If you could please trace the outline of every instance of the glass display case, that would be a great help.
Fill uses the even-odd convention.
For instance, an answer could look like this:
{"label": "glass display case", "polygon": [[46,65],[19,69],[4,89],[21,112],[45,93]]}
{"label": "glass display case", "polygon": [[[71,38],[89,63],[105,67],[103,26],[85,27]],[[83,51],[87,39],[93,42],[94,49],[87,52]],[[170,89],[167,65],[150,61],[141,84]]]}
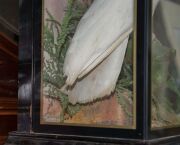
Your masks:
{"label": "glass display case", "polygon": [[113,128],[136,128],[136,103],[136,48],[135,44],[136,34],[136,26],[135,22],[136,18],[136,2],[131,0],[125,2],[119,1],[92,1],[87,0],[83,1],[75,0],[44,0],[42,7],[42,21],[41,54],[42,52],[41,61],[41,81],[40,118],[41,124],[71,125],[76,126],[87,126]]}
{"label": "glass display case", "polygon": [[[180,56],[180,21],[179,17],[180,11],[180,3],[173,1],[159,1],[156,8],[153,13],[152,20],[152,36],[151,57],[152,61],[151,62],[151,81],[152,85],[151,86],[152,108],[152,129],[161,128],[167,128],[171,127],[180,126],[180,116],[179,118],[180,111],[179,107],[180,107]],[[157,2],[154,0],[153,3]]]}
{"label": "glass display case", "polygon": [[37,142],[37,144],[100,144],[120,144],[124,145],[141,144],[167,145],[180,143],[180,90],[180,62],[179,58],[180,52],[179,42],[180,38],[180,19],[178,19],[180,12],[180,2],[175,0],[83,0],[23,0],[20,2],[21,12],[20,42],[19,61],[19,104],[18,131],[10,134],[8,141],[19,143],[26,141],[28,145]]}

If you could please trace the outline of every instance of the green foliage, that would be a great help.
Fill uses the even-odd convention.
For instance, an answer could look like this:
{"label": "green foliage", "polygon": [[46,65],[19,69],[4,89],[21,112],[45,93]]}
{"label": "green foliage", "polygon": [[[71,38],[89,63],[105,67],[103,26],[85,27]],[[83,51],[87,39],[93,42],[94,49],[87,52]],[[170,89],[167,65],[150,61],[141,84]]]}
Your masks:
{"label": "green foliage", "polygon": [[[175,50],[171,48],[168,48],[162,45],[158,40],[154,40],[153,42],[152,57],[152,104],[152,117],[154,121],[160,122],[161,125],[171,125],[175,123],[176,124],[178,120],[177,115],[177,113],[180,113],[180,108],[178,104],[180,104],[180,89],[176,81],[176,77],[174,74],[175,67],[173,67],[173,61],[176,56]],[[172,66],[172,69],[168,69],[171,68]]]}
{"label": "green foliage", "polygon": [[[43,87],[48,87],[48,90],[45,92],[52,98],[57,99],[60,101],[63,111],[60,116],[61,123],[63,122],[67,113],[71,117],[77,113],[82,107],[80,104],[74,105],[69,104],[67,96],[61,92],[60,88],[63,86],[64,82],[63,70],[63,66],[65,55],[71,40],[75,32],[78,23],[80,19],[84,13],[87,9],[87,5],[82,6],[78,1],[72,0],[68,0],[68,5],[65,14],[64,18],[61,24],[52,16],[48,10],[46,10],[49,17],[46,21],[44,28],[44,51],[48,54],[50,59],[44,59],[45,61],[44,63],[43,78],[45,86]],[[118,101],[123,107],[126,113],[132,118],[132,111],[128,106],[132,106],[132,58],[132,39],[130,39],[126,56],[125,61],[123,65],[121,74],[119,77],[117,85],[116,90]],[[57,38],[55,37],[54,33],[58,33]]]}
{"label": "green foliage", "polygon": [[76,105],[69,104],[67,108],[67,112],[69,115],[71,117],[77,113],[81,108],[82,106],[80,104],[76,104]]}
{"label": "green foliage", "polygon": [[131,113],[133,113],[132,109],[133,105],[133,96],[132,92],[133,90],[132,86],[133,82],[133,72],[132,57],[133,53],[132,50],[133,45],[132,41],[132,37],[131,36],[128,42],[128,46],[126,51],[125,58],[123,63],[122,70],[117,82],[115,92],[118,99],[118,102],[122,107],[129,119],[127,120],[132,120],[133,114]]}
{"label": "green foliage", "polygon": [[62,110],[63,110],[60,116],[61,123],[62,122],[63,122],[65,118],[66,113],[67,115],[72,116],[77,112],[80,110],[81,106],[78,104],[74,106],[69,104],[67,96],[61,92],[60,88],[64,85],[63,66],[65,57],[68,47],[73,36],[75,32],[75,30],[80,19],[83,15],[86,10],[87,10],[87,6],[84,6],[81,4],[76,0],[68,0],[68,3],[67,8],[65,11],[65,15],[61,23],[59,21],[55,20],[48,10],[46,10],[48,17],[45,22],[44,29],[44,57],[43,70],[43,74],[44,88],[48,88],[49,89],[44,89],[45,94],[52,98],[59,100],[61,104]]}

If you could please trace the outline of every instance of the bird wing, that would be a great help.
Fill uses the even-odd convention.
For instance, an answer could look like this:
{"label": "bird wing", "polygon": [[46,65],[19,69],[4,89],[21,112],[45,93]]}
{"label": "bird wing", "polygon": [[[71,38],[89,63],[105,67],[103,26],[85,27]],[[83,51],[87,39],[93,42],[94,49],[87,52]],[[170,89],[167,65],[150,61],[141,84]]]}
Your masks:
{"label": "bird wing", "polygon": [[134,0],[94,0],[91,6],[82,18],[79,23],[65,58],[63,70],[64,70],[64,75],[67,76],[66,85],[72,86],[78,78],[80,78],[87,74],[92,70],[100,63],[118,47],[128,36],[132,30],[133,20],[133,16]]}
{"label": "bird wing", "polygon": [[115,41],[112,45],[105,50],[103,51],[105,52],[97,53],[95,54],[93,58],[88,61],[79,74],[78,79],[82,78],[83,77],[87,74],[100,63],[107,57],[116,49],[117,49],[120,44],[126,39],[128,38],[130,33],[132,32],[132,28],[129,28],[127,31],[116,40]]}
{"label": "bird wing", "polygon": [[113,51],[107,58],[97,66],[85,77],[77,81],[74,86],[69,90],[67,94],[68,94],[69,102],[73,104],[79,103],[83,104],[86,103],[91,102],[109,95],[114,91],[119,75],[121,71],[122,66],[126,50],[128,41],[128,38],[126,38],[118,47],[118,48]]}

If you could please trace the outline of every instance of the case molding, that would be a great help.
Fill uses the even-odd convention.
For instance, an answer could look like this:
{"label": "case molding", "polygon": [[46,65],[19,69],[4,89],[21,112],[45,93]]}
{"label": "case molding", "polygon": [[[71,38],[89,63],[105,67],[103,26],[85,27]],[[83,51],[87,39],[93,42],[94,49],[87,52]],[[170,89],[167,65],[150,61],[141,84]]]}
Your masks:
{"label": "case molding", "polygon": [[174,136],[163,138],[155,139],[151,140],[147,140],[121,139],[101,138],[96,138],[77,136],[70,136],[47,134],[39,134],[34,133],[28,134],[30,133],[25,133],[11,132],[9,136],[7,141],[5,145],[68,145],[66,144],[71,145],[179,145],[180,143],[180,136]]}
{"label": "case molding", "polygon": [[[138,0],[138,14],[139,16],[137,20],[140,23],[137,27],[137,37],[139,38],[137,41],[140,49],[137,53],[138,62],[141,62],[137,69],[138,69],[139,73],[138,78],[139,85],[137,92],[138,92],[137,109],[138,113],[137,124],[137,130],[111,130],[105,131],[104,129],[98,130],[93,130],[89,128],[74,128],[70,126],[66,127],[61,126],[61,127],[49,125],[50,126],[43,125],[39,123],[39,115],[37,110],[39,110],[39,99],[38,90],[33,90],[39,85],[34,81],[38,81],[40,69],[39,60],[41,52],[38,48],[40,45],[39,39],[40,29],[36,26],[40,26],[41,22],[40,12],[41,0],[22,0],[22,4],[20,10],[21,17],[20,18],[21,23],[20,32],[21,33],[20,38],[19,65],[19,86],[22,86],[23,90],[19,91],[19,100],[18,127],[18,131],[10,133],[7,141],[5,145],[118,145],[180,145],[180,135],[171,136],[175,134],[179,134],[179,128],[167,130],[164,133],[164,130],[160,130],[152,132],[150,129],[150,123],[151,119],[150,114],[150,107],[151,107],[149,94],[148,90],[149,82],[148,78],[149,72],[148,64],[149,60],[149,53],[150,39],[149,35],[150,27],[150,21],[149,19],[151,15],[150,8],[151,0]],[[32,119],[32,112],[35,113]],[[73,135],[64,135],[66,134],[75,134]],[[97,137],[102,136],[104,137]]]}

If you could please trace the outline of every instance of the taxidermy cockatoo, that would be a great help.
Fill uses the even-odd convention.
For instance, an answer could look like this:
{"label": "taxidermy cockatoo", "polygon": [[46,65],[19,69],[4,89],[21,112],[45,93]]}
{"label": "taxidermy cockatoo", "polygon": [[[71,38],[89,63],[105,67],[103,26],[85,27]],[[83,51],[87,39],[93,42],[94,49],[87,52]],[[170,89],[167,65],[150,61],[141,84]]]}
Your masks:
{"label": "taxidermy cockatoo", "polygon": [[134,4],[134,0],[94,0],[92,4],[80,21],[77,27],[75,34],[69,47],[65,58],[63,70],[64,70],[64,75],[66,76],[65,87],[63,87],[64,92],[68,95],[70,103],[74,104],[79,103],[87,103],[109,95],[114,91],[119,74],[120,74],[127,46],[129,37],[133,29]]}

